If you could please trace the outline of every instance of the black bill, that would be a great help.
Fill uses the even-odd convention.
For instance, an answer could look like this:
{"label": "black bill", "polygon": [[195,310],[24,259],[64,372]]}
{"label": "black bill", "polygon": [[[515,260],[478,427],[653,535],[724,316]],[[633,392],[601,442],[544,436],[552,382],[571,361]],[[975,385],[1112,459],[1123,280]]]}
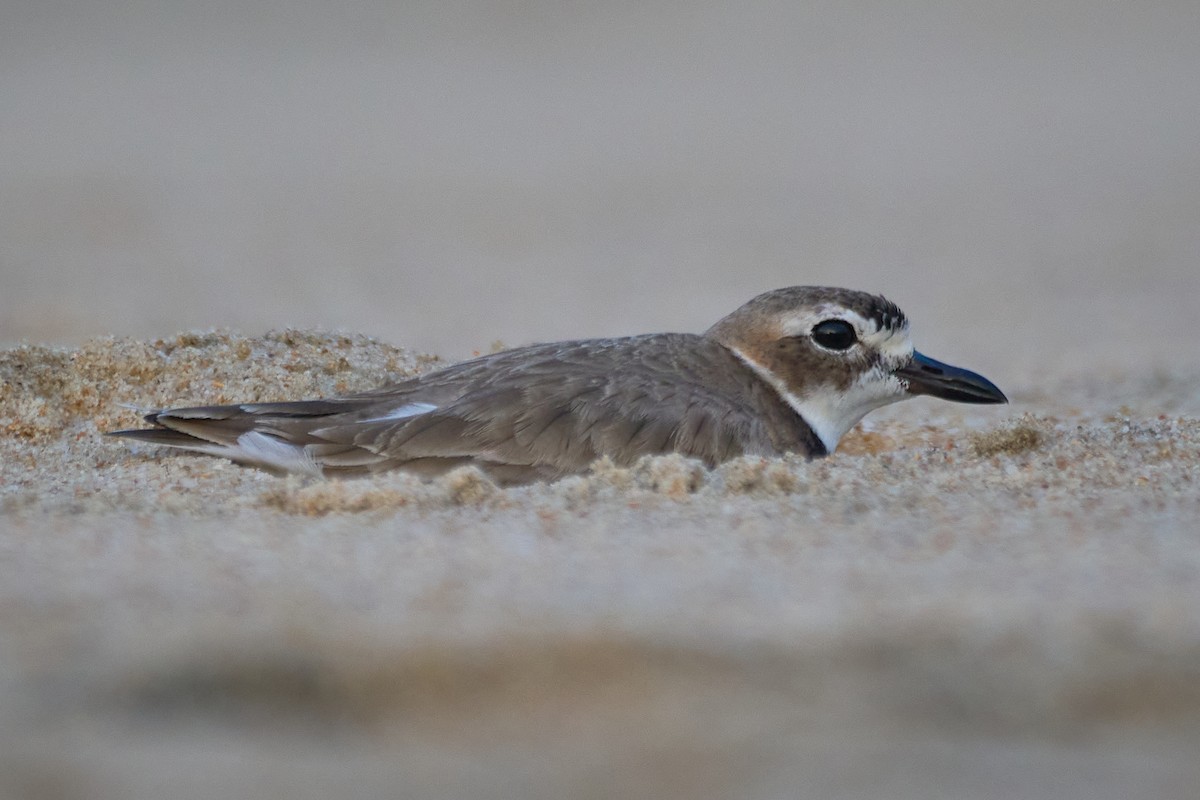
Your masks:
{"label": "black bill", "polygon": [[928,395],[957,402],[983,404],[1007,403],[1007,398],[999,388],[979,374],[937,361],[914,351],[912,361],[894,373],[908,384],[908,393],[915,395]]}

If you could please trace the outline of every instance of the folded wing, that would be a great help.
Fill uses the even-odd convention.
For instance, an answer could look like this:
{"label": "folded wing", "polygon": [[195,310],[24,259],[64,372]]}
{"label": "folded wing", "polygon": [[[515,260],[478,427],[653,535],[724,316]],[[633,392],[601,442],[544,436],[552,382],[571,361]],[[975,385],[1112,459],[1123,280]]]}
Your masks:
{"label": "folded wing", "polygon": [[321,400],[170,409],[145,415],[152,428],[113,433],[137,441],[206,453],[274,471],[329,475],[367,473],[402,467],[429,476],[463,464],[476,464],[503,483],[518,483],[581,471],[601,455],[626,465],[644,454],[678,452],[714,464],[745,452],[772,454],[778,450],[762,430],[763,410],[745,406],[746,386],[724,386],[702,378],[713,371],[705,360],[731,358],[720,346],[686,334],[539,345],[487,356],[365,393]]}

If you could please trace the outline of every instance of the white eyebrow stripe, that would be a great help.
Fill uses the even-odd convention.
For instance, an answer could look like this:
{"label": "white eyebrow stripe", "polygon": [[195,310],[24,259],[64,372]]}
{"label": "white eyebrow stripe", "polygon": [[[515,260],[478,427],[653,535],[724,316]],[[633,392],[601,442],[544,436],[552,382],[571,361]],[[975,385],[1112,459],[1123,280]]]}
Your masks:
{"label": "white eyebrow stripe", "polygon": [[421,402],[415,402],[400,406],[380,416],[369,418],[360,421],[363,423],[382,422],[403,419],[427,413],[437,409],[437,405]]}
{"label": "white eyebrow stripe", "polygon": [[860,314],[856,311],[836,304],[824,304],[815,308],[802,309],[782,319],[781,329],[784,336],[799,336],[808,335],[813,327],[819,322],[832,319],[841,319],[853,325],[861,337],[869,337],[879,332],[880,328],[877,322]]}

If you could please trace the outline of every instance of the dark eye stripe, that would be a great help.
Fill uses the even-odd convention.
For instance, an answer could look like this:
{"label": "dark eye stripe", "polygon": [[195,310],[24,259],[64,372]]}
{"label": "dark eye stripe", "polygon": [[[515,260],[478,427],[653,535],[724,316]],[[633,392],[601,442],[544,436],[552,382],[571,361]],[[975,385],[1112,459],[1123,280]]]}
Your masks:
{"label": "dark eye stripe", "polygon": [[854,327],[848,322],[838,319],[831,319],[817,323],[813,328],[811,334],[813,341],[820,346],[832,350],[840,351],[848,349],[857,342],[857,336]]}

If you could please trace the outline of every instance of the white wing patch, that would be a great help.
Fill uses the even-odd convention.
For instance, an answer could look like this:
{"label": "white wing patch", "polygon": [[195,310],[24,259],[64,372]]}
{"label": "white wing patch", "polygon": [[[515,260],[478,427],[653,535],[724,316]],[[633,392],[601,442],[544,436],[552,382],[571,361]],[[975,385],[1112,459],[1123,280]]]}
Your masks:
{"label": "white wing patch", "polygon": [[229,446],[237,455],[229,456],[237,460],[249,461],[287,472],[314,475],[319,477],[323,475],[322,469],[305,446],[286,442],[274,436],[256,431],[250,431],[238,437],[236,447]]}
{"label": "white wing patch", "polygon": [[364,423],[380,422],[403,419],[427,413],[437,409],[439,407],[432,404],[421,402],[415,402],[400,406],[380,416],[369,418],[360,421]]}

